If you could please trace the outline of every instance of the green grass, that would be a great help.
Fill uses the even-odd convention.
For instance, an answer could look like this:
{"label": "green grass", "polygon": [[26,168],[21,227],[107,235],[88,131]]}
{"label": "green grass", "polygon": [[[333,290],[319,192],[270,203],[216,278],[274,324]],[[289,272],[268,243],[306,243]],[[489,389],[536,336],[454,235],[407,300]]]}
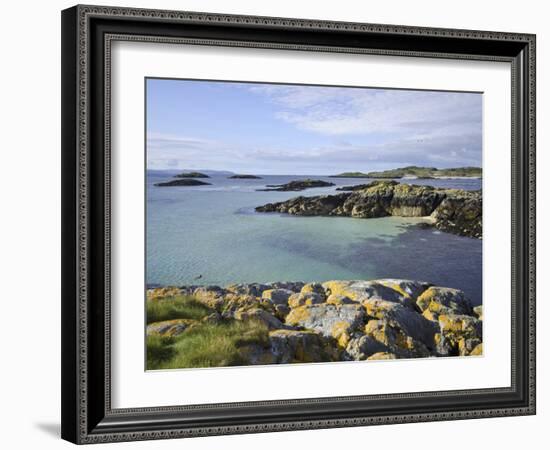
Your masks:
{"label": "green grass", "polygon": [[147,340],[147,368],[151,370],[158,369],[213,367],[243,365],[248,361],[245,355],[246,346],[255,344],[265,348],[269,345],[268,330],[264,324],[253,320],[247,321],[235,321],[231,320],[218,323],[200,323],[175,338],[168,339],[150,335]]}
{"label": "green grass", "polygon": [[147,301],[147,324],[160,321],[176,319],[186,319],[199,320],[212,313],[213,310],[202,304],[192,297],[181,295],[182,296],[169,297],[161,299]]}
{"label": "green grass", "polygon": [[172,346],[174,342],[174,338],[155,335],[147,336],[147,366],[157,367],[166,361],[170,360],[174,354],[174,350]]}

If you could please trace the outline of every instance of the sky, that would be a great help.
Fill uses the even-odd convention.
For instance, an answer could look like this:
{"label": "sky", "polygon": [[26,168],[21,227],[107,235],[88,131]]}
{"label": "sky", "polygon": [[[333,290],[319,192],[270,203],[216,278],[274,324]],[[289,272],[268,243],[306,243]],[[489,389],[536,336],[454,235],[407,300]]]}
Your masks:
{"label": "sky", "polygon": [[161,79],[146,79],[147,169],[166,169],[223,170],[248,174],[274,174],[327,175],[347,171],[373,171],[413,165],[443,168],[466,166],[481,166],[482,148],[482,94],[476,93],[271,84]]}

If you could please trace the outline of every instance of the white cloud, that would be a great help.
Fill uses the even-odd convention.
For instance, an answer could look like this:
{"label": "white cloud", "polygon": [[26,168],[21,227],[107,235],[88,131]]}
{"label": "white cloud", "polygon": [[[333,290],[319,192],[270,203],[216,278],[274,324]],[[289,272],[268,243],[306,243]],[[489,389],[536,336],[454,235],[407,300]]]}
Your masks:
{"label": "white cloud", "polygon": [[253,86],[251,91],[265,97],[280,108],[275,115],[277,119],[290,123],[300,129],[327,135],[361,135],[377,133],[400,133],[431,134],[445,131],[449,134],[456,134],[465,131],[480,133],[481,109],[480,94],[378,89],[270,85],[272,86]]}

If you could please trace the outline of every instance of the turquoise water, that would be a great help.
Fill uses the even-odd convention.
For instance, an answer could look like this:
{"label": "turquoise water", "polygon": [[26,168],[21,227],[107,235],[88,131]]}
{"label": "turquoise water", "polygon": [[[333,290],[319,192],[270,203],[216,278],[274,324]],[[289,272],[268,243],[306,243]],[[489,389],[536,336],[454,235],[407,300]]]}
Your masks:
{"label": "turquoise water", "polygon": [[[310,189],[300,192],[256,192],[267,184],[277,184],[308,177],[292,176],[265,176],[260,180],[229,180],[226,175],[213,175],[207,180],[212,186],[184,187],[154,187],[154,183],[169,180],[175,172],[148,172],[147,182],[147,285],[223,284],[240,282],[303,281],[322,281],[332,279],[370,279],[384,277],[419,279],[445,286],[463,289],[476,305],[481,303],[482,244],[480,240],[456,236],[414,226],[420,219],[394,217],[374,219],[359,219],[340,217],[300,217],[277,214],[255,213],[254,207],[270,202],[281,201],[300,195],[310,196],[335,192],[337,186],[365,183],[369,180],[313,177],[336,183],[335,187]],[[465,189],[481,189],[480,179],[448,180],[411,180],[407,182]]]}

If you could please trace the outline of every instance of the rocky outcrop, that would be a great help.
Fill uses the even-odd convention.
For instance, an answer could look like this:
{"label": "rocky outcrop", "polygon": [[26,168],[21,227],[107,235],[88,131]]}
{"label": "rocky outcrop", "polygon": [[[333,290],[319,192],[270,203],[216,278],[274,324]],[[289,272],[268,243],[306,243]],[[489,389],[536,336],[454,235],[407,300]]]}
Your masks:
{"label": "rocky outcrop", "polygon": [[257,176],[253,175],[241,174],[238,174],[230,176],[229,175],[228,179],[262,179],[262,177]]}
{"label": "rocky outcrop", "polygon": [[182,178],[184,179],[169,180],[171,181],[157,183],[153,186],[162,187],[185,186],[193,186],[208,185],[212,184],[198,180],[191,178]]}
{"label": "rocky outcrop", "polygon": [[478,356],[483,354],[482,307],[474,307],[462,291],[433,285],[427,282],[401,279],[379,279],[375,280],[332,280],[321,283],[288,282],[237,284],[226,286],[202,286],[166,287],[147,290],[148,302],[168,302],[182,295],[192,296],[195,301],[212,311],[200,320],[178,319],[150,323],[147,327],[147,336],[159,335],[177,339],[194,329],[198,323],[222,324],[234,321],[261,323],[265,330],[265,337],[261,344],[245,345],[239,351],[247,364],[269,364],[332,361],[346,361],[457,356]]}
{"label": "rocky outcrop", "polygon": [[415,217],[426,217],[431,225],[442,231],[469,237],[482,238],[482,196],[481,191],[469,191],[454,189],[447,189],[405,184],[400,184],[395,181],[375,181],[355,190],[339,194],[307,197],[302,196],[293,198],[284,202],[270,203],[255,208],[257,212],[274,212],[305,216],[344,216],[358,218],[374,218],[390,216]]}
{"label": "rocky outcrop", "polygon": [[257,189],[257,191],[301,191],[309,188],[326,187],[334,186],[334,183],[332,183],[321,180],[305,179],[307,180],[298,180],[292,181],[288,183],[279,185],[266,185],[266,189]]}
{"label": "rocky outcrop", "polygon": [[184,172],[174,176],[174,177],[179,178],[210,178],[209,176],[203,173],[199,172]]}
{"label": "rocky outcrop", "polygon": [[369,187],[369,184],[360,184],[358,185],[342,186],[338,188],[336,188],[336,191],[357,191],[365,189]]}

